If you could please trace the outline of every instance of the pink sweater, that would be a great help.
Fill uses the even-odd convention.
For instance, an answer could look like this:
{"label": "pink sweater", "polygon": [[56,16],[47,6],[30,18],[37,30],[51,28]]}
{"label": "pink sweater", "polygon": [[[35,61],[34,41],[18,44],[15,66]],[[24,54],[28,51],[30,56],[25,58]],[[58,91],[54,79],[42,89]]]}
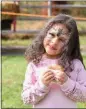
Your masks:
{"label": "pink sweater", "polygon": [[48,87],[45,86],[39,78],[42,72],[43,72],[43,68],[45,69],[46,67],[56,63],[57,60],[55,58],[54,60],[45,58],[38,64],[40,65],[36,66],[31,62],[28,64],[25,76],[25,80],[23,84],[23,90],[21,95],[24,103],[27,104],[33,104],[33,107],[38,108],[77,108],[77,102],[86,102],[86,71],[83,66],[80,60],[77,59],[73,60],[74,70],[71,72],[69,72],[68,80],[62,85],[56,84],[58,83],[53,83]]}

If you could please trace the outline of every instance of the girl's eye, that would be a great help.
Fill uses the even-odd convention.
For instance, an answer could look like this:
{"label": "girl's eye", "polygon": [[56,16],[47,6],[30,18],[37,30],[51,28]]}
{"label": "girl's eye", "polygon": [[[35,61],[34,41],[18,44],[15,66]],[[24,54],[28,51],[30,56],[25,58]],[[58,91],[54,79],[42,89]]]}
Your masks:
{"label": "girl's eye", "polygon": [[60,41],[64,43],[66,41],[63,39],[59,38]]}

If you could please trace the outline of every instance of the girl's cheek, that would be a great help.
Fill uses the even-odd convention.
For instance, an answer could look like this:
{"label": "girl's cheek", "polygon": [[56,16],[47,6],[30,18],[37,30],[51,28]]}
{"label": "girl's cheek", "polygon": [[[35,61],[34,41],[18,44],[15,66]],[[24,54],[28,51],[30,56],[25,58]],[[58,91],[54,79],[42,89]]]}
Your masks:
{"label": "girl's cheek", "polygon": [[60,43],[59,46],[61,49],[64,48],[64,43]]}
{"label": "girl's cheek", "polygon": [[62,45],[58,45],[57,47],[57,51],[58,49],[60,53],[61,52],[63,51],[63,46]]}
{"label": "girl's cheek", "polygon": [[52,40],[49,38],[47,38],[46,37],[45,42],[50,42]]}
{"label": "girl's cheek", "polygon": [[43,45],[47,45],[51,40],[49,38],[45,38],[43,43],[45,44]]}

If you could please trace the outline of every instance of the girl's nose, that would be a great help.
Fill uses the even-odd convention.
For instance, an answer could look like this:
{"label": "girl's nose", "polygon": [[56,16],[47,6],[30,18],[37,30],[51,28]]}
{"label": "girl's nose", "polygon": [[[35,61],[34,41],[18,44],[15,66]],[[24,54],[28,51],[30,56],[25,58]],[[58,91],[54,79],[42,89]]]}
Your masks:
{"label": "girl's nose", "polygon": [[58,43],[58,37],[56,37],[52,39],[52,44],[56,44],[55,45]]}

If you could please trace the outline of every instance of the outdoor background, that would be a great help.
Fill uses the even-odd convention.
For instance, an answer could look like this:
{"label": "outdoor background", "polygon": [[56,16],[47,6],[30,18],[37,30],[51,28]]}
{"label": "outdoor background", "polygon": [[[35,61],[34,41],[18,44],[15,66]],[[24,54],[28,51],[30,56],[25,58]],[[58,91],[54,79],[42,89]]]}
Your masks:
{"label": "outdoor background", "polygon": [[[2,87],[1,91],[2,97],[2,108],[29,108],[33,106],[29,105],[24,105],[21,99],[22,84],[23,84],[26,68],[28,63],[27,62],[25,59],[24,54],[25,50],[30,43],[32,43],[33,38],[35,38],[38,31],[43,28],[44,24],[46,24],[47,20],[55,15],[60,14],[58,13],[63,13],[71,15],[76,19],[77,24],[80,36],[80,43],[81,53],[82,53],[85,66],[86,66],[86,1],[79,1],[75,0],[77,1],[62,1],[52,2],[50,3],[46,1],[47,2],[39,1],[34,1],[36,2],[29,1],[9,2],[5,1],[1,2],[1,8],[2,8],[1,12],[5,12],[6,13],[2,13],[1,25],[2,33],[1,37],[2,47]],[[78,107],[81,108],[86,108],[86,103],[77,103]],[[47,8],[48,5],[53,6],[57,5],[57,7],[49,8]],[[21,13],[18,15],[14,14],[16,13]],[[11,12],[7,14],[6,12]],[[45,6],[44,8],[41,6]]]}

